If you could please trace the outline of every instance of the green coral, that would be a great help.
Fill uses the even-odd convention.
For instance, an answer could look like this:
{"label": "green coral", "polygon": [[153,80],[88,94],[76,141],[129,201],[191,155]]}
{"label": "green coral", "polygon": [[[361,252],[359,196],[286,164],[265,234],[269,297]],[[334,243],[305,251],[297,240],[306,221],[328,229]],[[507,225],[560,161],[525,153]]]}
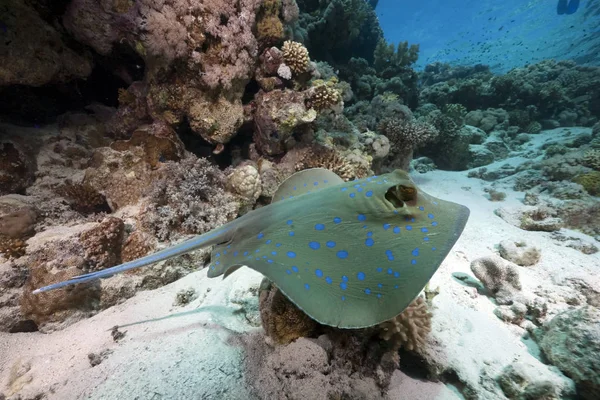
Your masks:
{"label": "green coral", "polygon": [[586,191],[591,195],[596,196],[600,195],[600,172],[596,171],[591,172],[579,175],[573,181],[583,186]]}

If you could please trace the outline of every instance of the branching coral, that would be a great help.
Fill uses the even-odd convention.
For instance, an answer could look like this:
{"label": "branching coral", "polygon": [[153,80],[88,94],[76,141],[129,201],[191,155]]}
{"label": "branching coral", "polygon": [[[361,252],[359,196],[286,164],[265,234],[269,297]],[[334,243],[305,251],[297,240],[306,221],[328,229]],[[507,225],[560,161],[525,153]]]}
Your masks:
{"label": "branching coral", "polygon": [[292,41],[285,41],[282,47],[283,56],[285,64],[289,66],[293,73],[300,74],[307,71],[310,60],[309,56],[308,51],[304,45],[300,43]]}
{"label": "branching coral", "polygon": [[387,136],[393,149],[402,149],[409,148],[413,149],[422,145],[434,139],[439,134],[434,126],[428,123],[411,120],[407,121],[396,117],[391,117],[383,120],[379,126],[379,131],[386,136]]}
{"label": "branching coral", "polygon": [[427,336],[431,331],[431,321],[432,315],[428,310],[428,305],[424,297],[418,297],[400,314],[396,317],[379,325],[381,331],[380,336],[384,339],[390,342],[393,349],[397,349],[401,347],[411,351],[424,346]]}

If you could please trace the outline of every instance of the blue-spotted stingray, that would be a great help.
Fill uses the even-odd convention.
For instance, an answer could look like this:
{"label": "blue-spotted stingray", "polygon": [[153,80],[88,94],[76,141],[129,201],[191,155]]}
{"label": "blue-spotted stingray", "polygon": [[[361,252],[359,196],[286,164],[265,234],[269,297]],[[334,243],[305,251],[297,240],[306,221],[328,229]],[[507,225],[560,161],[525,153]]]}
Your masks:
{"label": "blue-spotted stingray", "polygon": [[102,278],[184,254],[203,247],[214,246],[207,277],[227,276],[241,266],[247,266],[261,273],[273,282],[294,304],[319,323],[340,328],[362,328],[372,326],[397,316],[412,302],[436,271],[459,237],[468,219],[469,211],[465,206],[435,198],[419,190],[404,171],[398,170],[384,175],[346,182],[329,170],[317,168],[298,172],[282,183],[274,196],[272,204],[252,211],[216,229],[156,253],[110,268],[37,289],[37,293]]}

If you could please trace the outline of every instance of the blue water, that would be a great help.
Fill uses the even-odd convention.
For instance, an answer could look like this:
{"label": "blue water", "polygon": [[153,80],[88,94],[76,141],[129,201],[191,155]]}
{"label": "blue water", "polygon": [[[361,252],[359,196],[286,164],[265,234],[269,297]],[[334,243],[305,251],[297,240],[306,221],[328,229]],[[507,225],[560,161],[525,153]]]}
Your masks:
{"label": "blue water", "polygon": [[600,65],[600,0],[581,0],[578,10],[570,15],[557,15],[558,0],[462,0],[423,0],[417,1],[395,0],[380,0],[376,10],[386,38],[390,42],[407,41],[420,44],[421,52],[416,66],[419,70],[429,63],[437,61],[463,65],[482,63],[490,65],[495,72],[505,72],[510,69],[550,58],[559,60],[573,59],[582,64]]}

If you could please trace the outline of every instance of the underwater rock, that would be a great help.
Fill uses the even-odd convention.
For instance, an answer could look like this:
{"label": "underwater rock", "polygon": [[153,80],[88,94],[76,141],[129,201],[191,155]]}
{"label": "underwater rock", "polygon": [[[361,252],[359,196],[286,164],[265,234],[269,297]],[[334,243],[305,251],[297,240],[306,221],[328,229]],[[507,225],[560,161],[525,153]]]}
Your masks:
{"label": "underwater rock", "polygon": [[26,188],[30,186],[33,182],[36,168],[35,155],[30,147],[12,140],[6,140],[0,137],[0,195],[5,195],[15,193],[24,194]]}
{"label": "underwater rock", "polygon": [[310,123],[318,116],[315,110],[306,107],[307,93],[287,90],[274,90],[269,92],[260,92],[256,97],[256,110],[254,119],[255,125],[254,141],[259,152],[266,155],[276,155],[285,152],[287,146],[295,129],[299,126]]}
{"label": "underwater rock", "polygon": [[552,371],[552,367],[545,367],[540,368],[540,365],[534,365],[528,361],[518,361],[505,367],[496,379],[502,390],[508,399],[515,400],[544,399],[564,399],[574,395],[575,391],[574,382],[556,371]]}
{"label": "underwater rock", "polygon": [[511,304],[516,294],[521,290],[521,286],[518,269],[516,265],[496,255],[479,258],[471,262],[470,268],[477,278],[482,282],[486,289],[490,291],[493,297],[497,300],[498,304]]}
{"label": "underwater rock", "polygon": [[543,328],[544,332],[539,344],[544,353],[550,362],[575,381],[578,395],[587,400],[594,400],[600,398],[600,363],[598,363],[598,354],[600,354],[600,312],[597,308],[590,306],[586,306],[574,310],[566,311],[556,316]]}
{"label": "underwater rock", "polygon": [[39,15],[32,5],[18,0],[7,0],[3,5],[3,9],[0,13],[3,40],[2,61],[0,68],[0,86],[11,85],[25,85],[37,87],[48,84],[62,83],[77,79],[85,78],[91,73],[93,64],[91,54],[80,51],[76,52],[67,46],[61,33]]}
{"label": "underwater rock", "polygon": [[299,309],[273,285],[265,277],[261,285],[261,289],[259,293],[260,311],[262,326],[265,331],[266,335],[278,344],[287,344],[299,338],[311,336],[320,325]]}
{"label": "underwater rock", "polygon": [[500,242],[499,247],[500,256],[505,259],[521,266],[531,266],[537,263],[541,256],[540,249],[533,246],[529,246],[525,241],[503,240],[505,241]]}
{"label": "underwater rock", "polygon": [[511,305],[503,305],[499,306],[494,309],[494,314],[503,321],[508,322],[515,324],[519,324],[524,318],[528,311],[528,307],[524,304],[516,301]]}
{"label": "underwater rock", "polygon": [[563,226],[563,222],[560,218],[555,217],[556,211],[547,207],[529,206],[518,208],[500,208],[495,210],[494,213],[509,223],[524,230],[535,231],[552,232],[560,230]]}
{"label": "underwater rock", "polygon": [[38,211],[30,199],[25,196],[15,195],[0,196],[0,235],[15,238],[25,238],[33,233],[36,221],[38,217]]}
{"label": "underwater rock", "polygon": [[501,160],[507,158],[508,154],[509,154],[509,150],[506,144],[500,139],[496,137],[488,137],[483,144],[483,146],[494,154],[495,159]]}
{"label": "underwater rock", "polygon": [[95,222],[71,227],[62,227],[52,228],[36,235],[29,240],[27,259],[29,270],[29,276],[22,290],[21,305],[23,316],[34,321],[42,331],[51,330],[64,321],[74,322],[80,319],[88,317],[93,311],[97,310],[100,297],[99,285],[88,285],[76,286],[72,290],[50,293],[40,296],[32,294],[33,289],[42,284],[48,284],[76,276],[87,270],[88,266],[87,262],[83,256],[87,249],[80,240],[80,235],[99,226]]}
{"label": "underwater rock", "polygon": [[318,339],[300,338],[288,345],[271,347],[264,343],[264,339],[258,335],[251,335],[244,339],[247,356],[246,361],[246,373],[248,381],[259,398],[278,398],[328,400],[332,398],[343,398],[383,400],[392,377],[399,366],[399,357],[397,352],[388,351],[369,340],[371,336],[346,330],[342,330],[325,335],[321,335]]}
{"label": "underwater rock", "polygon": [[495,156],[493,152],[488,149],[483,145],[469,145],[469,162],[466,168],[474,168],[479,167],[490,164],[494,162]]}

